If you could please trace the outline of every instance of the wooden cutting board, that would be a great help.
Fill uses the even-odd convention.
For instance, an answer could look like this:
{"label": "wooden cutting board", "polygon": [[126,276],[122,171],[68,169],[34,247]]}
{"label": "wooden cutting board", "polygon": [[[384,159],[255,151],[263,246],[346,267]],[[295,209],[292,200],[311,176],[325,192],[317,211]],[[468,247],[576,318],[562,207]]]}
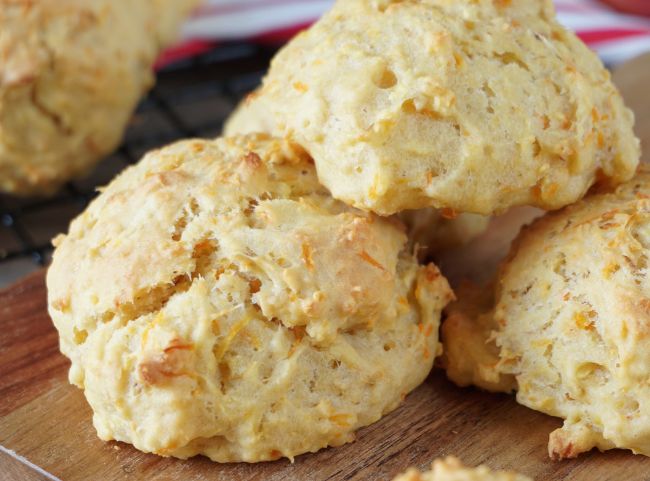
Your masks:
{"label": "wooden cutting board", "polygon": [[[98,480],[256,480],[388,480],[409,466],[425,467],[436,457],[454,454],[470,465],[485,463],[494,468],[515,469],[540,481],[595,481],[650,480],[650,459],[623,451],[591,452],[575,460],[551,461],[546,452],[548,434],[562,424],[559,420],[519,406],[511,396],[484,393],[474,389],[460,389],[448,382],[440,371],[434,371],[427,381],[407,397],[399,408],[375,424],[359,431],[356,442],[341,447],[299,456],[293,465],[287,460],[258,464],[216,464],[200,456],[186,461],[144,454],[123,443],[104,443],[97,438],[91,423],[91,412],[79,390],[67,383],[68,361],[59,353],[56,333],[47,314],[44,274],[41,270],[0,293],[0,480],[26,480],[59,479],[63,481]],[[489,230],[469,246],[446,253],[440,263],[443,270],[454,282],[466,277],[482,280],[488,278],[522,223],[537,215],[537,210],[524,208],[515,210],[493,221]],[[646,145],[650,140],[650,96],[644,91],[650,83],[650,55],[624,66],[614,75],[629,103],[636,110],[638,134]]]}

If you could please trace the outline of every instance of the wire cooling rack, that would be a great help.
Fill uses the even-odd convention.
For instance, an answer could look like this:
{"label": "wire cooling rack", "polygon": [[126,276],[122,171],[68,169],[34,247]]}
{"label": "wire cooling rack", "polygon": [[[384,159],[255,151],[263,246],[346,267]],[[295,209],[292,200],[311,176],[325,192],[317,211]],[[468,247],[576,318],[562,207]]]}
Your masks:
{"label": "wire cooling rack", "polygon": [[0,287],[48,263],[52,249],[50,241],[58,233],[66,231],[70,220],[80,213],[95,195],[97,187],[107,184],[113,177],[127,166],[136,162],[146,151],[181,138],[194,137],[214,137],[220,133],[225,119],[242,97],[258,85],[276,48],[246,43],[222,44],[204,55],[174,63],[159,71],[156,86],[141,103],[129,124],[123,143],[117,151],[102,161],[90,176],[68,183],[55,197],[40,199],[21,199],[0,195]]}

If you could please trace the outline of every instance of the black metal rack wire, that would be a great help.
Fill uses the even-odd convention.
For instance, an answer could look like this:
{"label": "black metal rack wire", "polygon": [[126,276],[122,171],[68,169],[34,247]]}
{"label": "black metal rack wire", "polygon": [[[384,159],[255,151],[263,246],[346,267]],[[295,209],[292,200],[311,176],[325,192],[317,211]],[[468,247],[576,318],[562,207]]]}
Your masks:
{"label": "black metal rack wire", "polygon": [[71,219],[81,212],[96,193],[97,187],[107,184],[113,177],[127,166],[136,162],[146,151],[181,138],[196,137],[214,137],[220,133],[225,119],[242,97],[258,85],[276,48],[248,43],[229,43],[220,45],[211,51],[193,58],[177,62],[159,71],[156,86],[140,104],[128,127],[124,140],[119,149],[100,163],[90,176],[70,182],[56,195],[50,198],[26,199],[0,196],[0,276],[10,270],[16,272],[0,278],[0,286],[10,280],[48,263],[51,250],[50,239],[60,232],[65,232]]}

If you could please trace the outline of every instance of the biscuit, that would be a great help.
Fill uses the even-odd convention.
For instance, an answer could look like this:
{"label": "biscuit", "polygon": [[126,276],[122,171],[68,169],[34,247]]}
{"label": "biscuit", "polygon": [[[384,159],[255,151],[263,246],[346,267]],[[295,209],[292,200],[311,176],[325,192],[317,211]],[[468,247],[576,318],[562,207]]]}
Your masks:
{"label": "biscuit", "polygon": [[442,250],[466,244],[486,230],[490,221],[490,217],[471,213],[451,213],[431,208],[424,208],[416,210],[409,210],[401,212],[396,216],[407,226],[407,234],[412,248],[417,251],[418,257],[422,259],[430,258]]}
{"label": "biscuit", "polygon": [[495,369],[499,361],[499,349],[491,340],[491,334],[495,327],[492,312],[494,305],[494,286],[484,288],[468,283],[463,283],[456,290],[458,300],[447,307],[445,320],[441,328],[441,337],[444,348],[443,356],[439,360],[440,365],[444,368],[448,377],[456,384],[463,387],[474,385],[493,392],[512,392],[516,387],[514,376],[506,374]]}
{"label": "biscuit", "polygon": [[426,472],[420,472],[413,467],[403,474],[396,477],[393,481],[532,481],[532,479],[516,473],[503,471],[495,472],[483,465],[476,468],[470,468],[464,467],[458,459],[452,456],[442,459],[438,459],[433,462],[431,470]]}
{"label": "biscuit", "polygon": [[160,49],[172,40],[180,22],[197,0],[42,0],[35,2],[19,0],[0,0],[0,154],[0,192],[25,195],[50,193],[66,181],[87,171],[100,159],[118,145],[130,116],[142,94],[153,84],[153,63]]}
{"label": "biscuit", "polygon": [[601,450],[620,448],[650,456],[650,327],[650,284],[647,273],[650,250],[650,167],[642,166],[634,179],[609,192],[596,193],[560,211],[547,214],[523,230],[515,241],[498,275],[494,303],[481,303],[459,291],[459,302],[450,307],[449,319],[442,328],[449,377],[460,385],[474,384],[493,390],[516,390],[518,403],[564,419],[564,426],[550,434],[549,455],[554,458],[570,458],[595,447]]}
{"label": "biscuit", "polygon": [[[396,214],[406,226],[408,236],[411,247],[417,250],[419,259],[427,259],[437,252],[444,249],[465,244],[485,231],[489,223],[489,217],[470,213],[441,212],[439,209],[426,208],[414,210],[407,210]],[[247,96],[235,109],[225,123],[224,132],[225,136],[258,132],[272,133],[278,131],[274,124],[273,117],[264,104],[264,98],[260,96],[258,89]]]}
{"label": "biscuit", "polygon": [[94,412],[93,422],[101,439],[129,442],[142,451],[183,458],[201,453],[218,462],[254,462],[292,456],[353,441],[355,429],[374,422],[393,409],[427,376],[438,349],[439,312],[454,295],[435,265],[420,266],[406,248],[406,237],[400,223],[351,208],[332,198],[318,182],[312,161],[300,147],[259,134],[211,141],[194,140],[177,143],[146,155],[142,161],[117,177],[55,243],[57,247],[47,277],[49,312],[59,332],[61,351],[71,359],[70,382],[82,388]]}
{"label": "biscuit", "polygon": [[550,0],[460,2],[448,0],[391,1],[387,0],[338,0],[331,11],[308,30],[296,36],[274,59],[259,96],[277,121],[277,134],[291,136],[314,157],[320,180],[336,198],[354,206],[384,215],[425,207],[449,208],[459,212],[494,214],[513,206],[526,204],[554,210],[580,199],[594,182],[617,184],[632,177],[639,158],[639,143],[632,132],[633,114],[627,109],[599,59],[576,36],[559,26]]}

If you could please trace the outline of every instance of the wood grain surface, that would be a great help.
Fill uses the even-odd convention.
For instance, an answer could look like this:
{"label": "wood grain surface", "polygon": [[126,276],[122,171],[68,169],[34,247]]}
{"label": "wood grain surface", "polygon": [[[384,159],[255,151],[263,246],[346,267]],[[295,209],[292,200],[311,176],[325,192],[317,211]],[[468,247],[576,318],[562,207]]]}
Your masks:
{"label": "wood grain surface", "polygon": [[[104,443],[96,437],[91,421],[91,413],[81,391],[67,383],[68,361],[59,353],[56,333],[47,314],[44,275],[42,270],[0,293],[0,480],[26,480],[58,479],[64,481],[99,480],[249,480],[253,481],[298,480],[388,480],[409,466],[425,467],[436,457],[454,454],[470,465],[486,463],[495,468],[516,469],[540,481],[650,481],[650,458],[634,455],[626,451],[592,452],[573,460],[551,462],[546,453],[547,435],[561,424],[559,420],[519,406],[511,396],[484,393],[474,389],[459,389],[446,380],[442,372],[434,371],[426,382],[411,394],[399,408],[375,424],[359,431],[355,443],[298,457],[293,465],[287,460],[258,464],[215,464],[201,456],[185,461],[141,453],[126,444],[114,442]],[[465,277],[484,280],[488,278],[522,223],[539,214],[535,209],[515,209],[504,216],[494,219],[488,232],[467,247],[448,252],[439,263],[454,283]],[[614,76],[628,102],[636,111],[638,133],[647,149],[650,138],[650,96],[646,91],[650,82],[650,59],[649,55],[622,67]],[[41,473],[29,466],[29,462],[41,469]]]}

